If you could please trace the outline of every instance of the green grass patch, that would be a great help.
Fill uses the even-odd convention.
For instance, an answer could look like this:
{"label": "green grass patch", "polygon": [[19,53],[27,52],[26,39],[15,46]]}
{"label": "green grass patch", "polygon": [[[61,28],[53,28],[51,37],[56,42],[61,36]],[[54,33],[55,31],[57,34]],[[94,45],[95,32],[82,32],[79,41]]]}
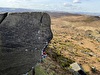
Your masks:
{"label": "green grass patch", "polygon": [[44,69],[40,66],[39,65],[35,67],[35,72],[36,74],[34,75],[48,75]]}

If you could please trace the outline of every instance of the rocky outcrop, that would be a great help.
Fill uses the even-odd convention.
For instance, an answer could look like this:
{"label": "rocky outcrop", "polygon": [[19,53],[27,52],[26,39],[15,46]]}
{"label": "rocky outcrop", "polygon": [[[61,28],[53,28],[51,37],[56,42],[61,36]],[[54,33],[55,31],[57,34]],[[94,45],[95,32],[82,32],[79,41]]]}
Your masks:
{"label": "rocky outcrop", "polygon": [[40,61],[41,59],[41,52],[48,44],[52,38],[52,36],[53,36],[51,31],[50,24],[51,23],[49,15],[45,13],[37,12],[25,12],[23,13],[1,13],[0,16],[0,75],[19,75],[23,74],[27,72],[33,67],[37,64],[36,63]]}

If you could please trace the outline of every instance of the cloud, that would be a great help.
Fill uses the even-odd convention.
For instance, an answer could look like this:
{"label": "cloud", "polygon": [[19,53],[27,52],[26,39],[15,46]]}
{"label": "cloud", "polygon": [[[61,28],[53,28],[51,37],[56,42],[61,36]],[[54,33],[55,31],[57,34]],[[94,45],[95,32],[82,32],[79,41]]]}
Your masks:
{"label": "cloud", "polygon": [[15,3],[13,2],[19,2],[21,0],[8,0],[6,1],[10,3],[11,2]]}
{"label": "cloud", "polygon": [[81,0],[73,0],[73,3],[81,3]]}
{"label": "cloud", "polygon": [[20,1],[22,0],[7,0],[7,3],[13,4],[11,5],[18,3],[16,4],[24,2],[25,0]]}
{"label": "cloud", "polygon": [[63,3],[63,6],[69,8],[73,10],[79,10],[81,8],[79,6],[69,3]]}
{"label": "cloud", "polygon": [[7,0],[7,2],[15,2],[17,0]]}
{"label": "cloud", "polygon": [[73,5],[68,3],[64,3],[62,4],[66,7],[72,7]]}

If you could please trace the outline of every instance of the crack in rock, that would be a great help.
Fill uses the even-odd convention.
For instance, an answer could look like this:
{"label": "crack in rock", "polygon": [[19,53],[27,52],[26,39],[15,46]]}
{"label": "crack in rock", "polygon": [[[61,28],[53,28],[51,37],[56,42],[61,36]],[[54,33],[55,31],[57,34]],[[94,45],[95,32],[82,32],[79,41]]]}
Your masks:
{"label": "crack in rock", "polygon": [[4,21],[8,14],[9,13],[3,13],[5,14],[0,14],[0,24]]}

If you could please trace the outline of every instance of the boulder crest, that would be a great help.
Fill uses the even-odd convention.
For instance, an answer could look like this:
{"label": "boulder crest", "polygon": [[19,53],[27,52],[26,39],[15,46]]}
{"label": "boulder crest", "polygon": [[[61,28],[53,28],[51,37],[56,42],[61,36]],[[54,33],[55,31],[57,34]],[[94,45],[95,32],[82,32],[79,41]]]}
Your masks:
{"label": "boulder crest", "polygon": [[1,13],[0,16],[0,75],[19,75],[23,74],[27,72],[39,62],[41,58],[41,52],[48,44],[52,38],[53,36],[51,30],[51,26],[50,28],[51,22],[50,17],[47,13],[39,12],[24,12],[20,13]]}

